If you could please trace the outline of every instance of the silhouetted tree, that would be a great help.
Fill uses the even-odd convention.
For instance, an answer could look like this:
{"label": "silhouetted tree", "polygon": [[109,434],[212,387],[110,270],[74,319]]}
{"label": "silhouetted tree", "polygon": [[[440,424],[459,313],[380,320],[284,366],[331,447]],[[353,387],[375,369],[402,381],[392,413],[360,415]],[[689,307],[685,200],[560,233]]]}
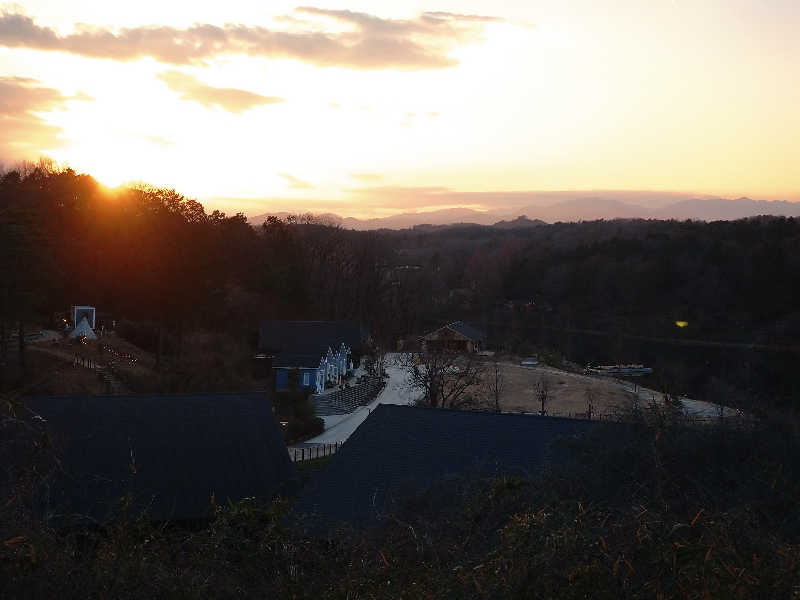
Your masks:
{"label": "silhouetted tree", "polygon": [[542,375],[536,385],[535,394],[540,406],[540,414],[543,416],[547,414],[547,405],[549,404],[550,394],[550,382],[546,376]]}
{"label": "silhouetted tree", "polygon": [[499,356],[496,352],[488,368],[487,379],[489,396],[495,411],[500,412],[501,399],[505,390],[505,381],[502,366],[499,360]]}
{"label": "silhouetted tree", "polygon": [[471,355],[460,355],[429,351],[418,354],[405,354],[400,365],[407,371],[409,384],[423,394],[417,403],[437,408],[462,408],[473,405],[475,400],[468,392],[482,381],[482,365]]}

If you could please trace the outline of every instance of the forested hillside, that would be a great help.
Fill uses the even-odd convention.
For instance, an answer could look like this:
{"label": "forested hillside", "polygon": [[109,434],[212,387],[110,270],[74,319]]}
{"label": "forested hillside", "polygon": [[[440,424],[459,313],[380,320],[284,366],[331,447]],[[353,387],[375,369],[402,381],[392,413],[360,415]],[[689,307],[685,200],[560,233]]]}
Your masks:
{"label": "forested hillside", "polygon": [[269,218],[261,227],[250,227],[243,215],[207,214],[202,205],[173,191],[142,186],[109,190],[86,175],[39,166],[4,173],[0,179],[0,317],[3,365],[15,362],[9,350],[12,331],[53,325],[54,315],[74,304],[90,303],[109,318],[129,325],[137,343],[160,356],[181,356],[189,332],[208,330],[252,345],[259,320],[270,318],[361,320],[385,348],[448,321],[467,319],[488,332],[490,343],[518,353],[538,352],[582,363],[645,361],[654,364],[661,385],[718,401],[720,396],[790,403],[798,390],[792,374],[799,355],[800,313],[793,291],[800,288],[800,225],[794,218],[770,217],[711,223],[644,220],[545,224],[520,223],[520,227],[451,226],[358,232],[316,222],[313,217]]}
{"label": "forested hillside", "polygon": [[137,344],[160,355],[180,355],[188,332],[203,329],[251,341],[262,318],[370,318],[378,305],[374,300],[375,262],[380,256],[375,235],[364,235],[318,226],[297,227],[273,218],[258,230],[248,225],[242,215],[228,216],[220,212],[206,213],[200,204],[173,191],[148,187],[108,190],[86,175],[38,167],[7,173],[0,178],[0,313],[1,363],[11,364],[9,337],[26,328],[55,326],[54,315],[62,313],[71,305],[85,303],[98,307],[100,314],[125,326]]}

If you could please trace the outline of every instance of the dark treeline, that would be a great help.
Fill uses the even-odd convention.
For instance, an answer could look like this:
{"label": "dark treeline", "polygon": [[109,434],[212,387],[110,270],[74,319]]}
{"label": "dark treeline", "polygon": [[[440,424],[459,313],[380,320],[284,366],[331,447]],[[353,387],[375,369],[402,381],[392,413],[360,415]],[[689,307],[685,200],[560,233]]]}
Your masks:
{"label": "dark treeline", "polygon": [[200,204],[173,191],[143,186],[109,191],[87,175],[79,175],[70,170],[58,171],[41,166],[5,173],[0,180],[0,308],[1,364],[9,364],[10,340],[27,327],[53,326],[55,314],[63,313],[73,304],[92,304],[109,319],[137,324],[130,329],[136,342],[159,354],[180,355],[186,333],[201,328],[252,340],[260,320],[267,318],[360,318],[369,321],[375,312],[376,259],[381,255],[376,237],[312,224],[298,225],[271,219],[260,229],[252,228],[241,213],[230,217],[216,210],[209,215]]}
{"label": "dark treeline", "polygon": [[[431,288],[435,293],[418,296],[417,319],[433,316],[421,329],[452,316],[469,319],[485,329],[493,345],[521,354],[548,351],[552,360],[568,359],[582,364],[648,362],[657,372],[646,382],[658,388],[751,408],[752,403],[788,405],[800,392],[794,370],[800,356],[800,307],[794,290],[800,289],[800,224],[793,218],[762,217],[738,221],[710,223],[644,220],[561,223],[512,230],[464,225],[385,233],[402,260],[422,268],[407,270],[422,288]],[[689,326],[678,328],[677,321],[685,321]]]}
{"label": "dark treeline", "polygon": [[[514,229],[462,225],[397,231],[357,232],[317,223],[311,216],[285,220],[270,218],[260,227],[250,227],[243,215],[207,214],[202,205],[173,191],[148,187],[108,190],[90,177],[41,165],[5,173],[0,180],[0,363],[9,365],[12,339],[26,327],[45,326],[72,304],[90,303],[114,320],[136,323],[137,342],[161,356],[181,356],[186,333],[200,329],[216,331],[254,344],[258,321],[266,318],[358,319],[369,327],[377,340],[388,347],[399,338],[416,335],[450,320],[467,319],[486,330],[493,345],[518,353],[547,352],[578,362],[653,361],[664,384],[703,397],[716,393],[788,403],[798,393],[794,375],[800,331],[800,309],[793,294],[800,286],[800,227],[795,219],[766,217],[733,222],[617,221],[528,226]],[[688,321],[688,328],[676,328],[675,321]]]}
{"label": "dark treeline", "polygon": [[509,231],[473,226],[456,226],[427,230],[395,232],[389,235],[408,258],[440,274],[438,283],[463,305],[485,312],[504,299],[533,300],[540,308],[561,313],[573,312],[572,326],[595,329],[628,324],[632,331],[657,335],[673,331],[677,320],[689,321],[694,335],[714,335],[740,339],[740,330],[760,332],[758,341],[792,341],[800,331],[800,311],[793,294],[800,280],[800,227],[794,219],[766,217],[739,221],[714,223],[662,221],[602,221],[548,225]]}

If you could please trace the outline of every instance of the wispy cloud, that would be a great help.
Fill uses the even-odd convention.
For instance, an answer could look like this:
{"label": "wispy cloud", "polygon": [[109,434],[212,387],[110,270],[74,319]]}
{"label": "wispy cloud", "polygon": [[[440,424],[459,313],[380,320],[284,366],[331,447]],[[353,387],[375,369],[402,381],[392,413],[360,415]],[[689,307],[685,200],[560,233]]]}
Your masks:
{"label": "wispy cloud", "polygon": [[497,17],[482,15],[456,13],[439,11],[429,11],[422,14],[422,18],[428,21],[436,22],[443,21],[456,20],[468,22],[484,23],[491,22],[504,22],[504,19]]}
{"label": "wispy cloud", "polygon": [[178,93],[181,99],[197,102],[207,107],[217,106],[232,113],[239,113],[258,106],[283,102],[283,98],[260,95],[256,93],[234,88],[220,88],[211,86],[204,83],[192,76],[175,70],[171,70],[159,74],[158,78],[165,82],[170,89]]}
{"label": "wispy cloud", "polygon": [[289,185],[290,188],[295,189],[312,189],[315,187],[313,185],[294,176],[290,174],[286,173],[279,173],[279,176],[285,179]]}
{"label": "wispy cloud", "polygon": [[51,149],[64,143],[58,138],[62,131],[59,127],[49,124],[39,113],[48,112],[62,108],[69,100],[92,100],[89,96],[81,92],[72,97],[65,96],[58,90],[41,86],[36,79],[17,77],[0,77],[0,157],[5,160],[23,158],[39,152],[43,149]]}
{"label": "wispy cloud", "polygon": [[381,174],[369,173],[353,173],[349,175],[351,178],[367,183],[374,183],[379,182],[383,180],[383,176]]}
{"label": "wispy cloud", "polygon": [[[66,52],[87,57],[126,61],[150,57],[167,64],[201,64],[207,59],[228,54],[294,59],[319,66],[338,66],[356,69],[384,69],[413,70],[446,68],[458,63],[450,54],[455,48],[481,38],[486,24],[501,20],[495,17],[436,12],[423,13],[411,20],[386,19],[359,12],[302,7],[295,13],[311,16],[315,20],[284,19],[289,29],[284,30],[237,24],[196,24],[184,29],[157,25],[113,29],[76,24],[72,33],[61,35],[51,28],[38,25],[31,16],[6,9],[0,15],[0,46]],[[325,21],[346,25],[345,31],[333,30]]]}
{"label": "wispy cloud", "polygon": [[141,137],[143,137],[151,143],[158,146],[165,147],[171,147],[175,145],[173,141],[167,138],[161,136],[153,135],[145,135]]}
{"label": "wispy cloud", "polygon": [[453,203],[450,197],[452,193],[449,188],[437,186],[423,187],[387,186],[371,186],[365,187],[350,188],[346,190],[357,202],[362,202],[373,208],[393,208],[404,207],[411,209],[440,205],[449,205]]}

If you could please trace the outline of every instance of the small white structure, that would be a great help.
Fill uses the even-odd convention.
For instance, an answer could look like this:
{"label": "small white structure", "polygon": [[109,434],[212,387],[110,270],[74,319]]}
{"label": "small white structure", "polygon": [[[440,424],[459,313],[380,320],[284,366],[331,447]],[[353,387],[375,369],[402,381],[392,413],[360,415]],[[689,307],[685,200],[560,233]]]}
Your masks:
{"label": "small white structure", "polygon": [[87,317],[83,316],[81,320],[75,328],[70,332],[69,337],[72,338],[80,338],[85,337],[88,339],[97,339],[97,337],[92,329],[89,324]]}
{"label": "small white structure", "polygon": [[84,316],[87,320],[89,326],[92,330],[96,328],[96,311],[95,307],[89,306],[81,306],[75,305],[71,307],[71,318],[72,326],[77,329],[77,328]]}

